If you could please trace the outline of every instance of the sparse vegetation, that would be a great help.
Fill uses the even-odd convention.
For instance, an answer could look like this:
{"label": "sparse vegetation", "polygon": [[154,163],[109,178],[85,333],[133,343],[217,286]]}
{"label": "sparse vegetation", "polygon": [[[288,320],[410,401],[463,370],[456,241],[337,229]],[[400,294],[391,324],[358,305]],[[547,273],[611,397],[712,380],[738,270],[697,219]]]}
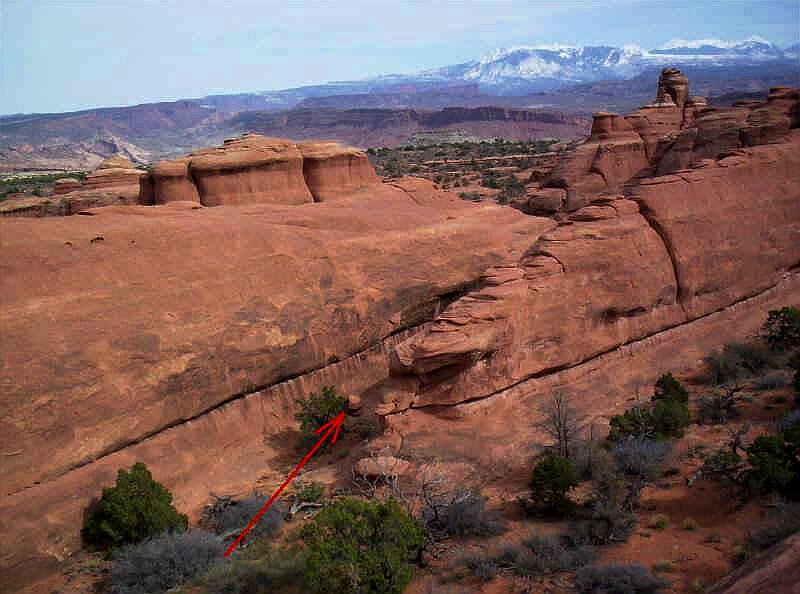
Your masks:
{"label": "sparse vegetation", "polygon": [[698,522],[694,518],[686,517],[681,524],[681,528],[688,531],[696,531],[699,527]]}
{"label": "sparse vegetation", "polygon": [[558,391],[552,398],[540,411],[544,417],[539,425],[554,442],[557,454],[563,458],[571,459],[571,454],[574,454],[573,447],[584,431],[585,419],[571,404],[566,396]]}
{"label": "sparse vegetation", "polygon": [[584,567],[578,570],[575,577],[575,586],[579,593],[586,594],[656,594],[669,586],[669,582],[659,577],[655,576],[643,566],[636,564],[631,565],[613,565]]}
{"label": "sparse vegetation", "polygon": [[[215,532],[225,538],[236,537],[250,522],[268,500],[267,496],[254,494],[240,501],[233,501],[210,520]],[[281,501],[275,501],[260,518],[247,535],[247,539],[257,538],[265,536],[274,536],[282,527],[285,510]]]}
{"label": "sparse vegetation", "polygon": [[497,566],[505,568],[520,576],[533,576],[574,570],[593,561],[595,557],[593,550],[589,547],[577,545],[562,537],[534,535],[526,539],[518,546],[504,548],[497,557]]}
{"label": "sparse vegetation", "polygon": [[168,532],[148,539],[140,543],[124,547],[116,553],[109,575],[109,589],[112,594],[151,594],[157,592],[163,592],[183,583],[223,560],[224,547],[221,539],[215,535],[199,530],[189,530],[185,532]]}
{"label": "sparse vegetation", "polygon": [[115,486],[104,489],[100,500],[89,508],[89,512],[81,534],[85,543],[101,548],[112,548],[139,542],[147,538],[158,535],[165,531],[181,531],[186,529],[188,522],[186,516],[179,513],[172,504],[172,494],[162,485],[154,479],[144,463],[136,462],[129,471],[123,469],[119,470]]}
{"label": "sparse vegetation", "polygon": [[675,563],[669,560],[662,560],[664,561],[659,561],[653,564],[652,568],[654,572],[659,573],[668,573],[676,571],[677,567]]}
{"label": "sparse vegetation", "polygon": [[669,444],[653,440],[643,436],[635,436],[615,444],[612,449],[615,462],[620,471],[627,475],[644,480],[652,477],[660,466],[664,463],[670,451]]}
{"label": "sparse vegetation", "polygon": [[648,527],[655,530],[662,530],[666,529],[669,525],[669,517],[664,514],[654,514],[650,519],[648,523]]}
{"label": "sparse vegetation", "polygon": [[486,499],[477,491],[462,487],[449,494],[442,494],[436,497],[428,497],[424,499],[421,517],[427,534],[434,540],[438,540],[448,537],[484,537],[498,534],[504,531],[505,527],[499,515],[495,512],[486,509]]}

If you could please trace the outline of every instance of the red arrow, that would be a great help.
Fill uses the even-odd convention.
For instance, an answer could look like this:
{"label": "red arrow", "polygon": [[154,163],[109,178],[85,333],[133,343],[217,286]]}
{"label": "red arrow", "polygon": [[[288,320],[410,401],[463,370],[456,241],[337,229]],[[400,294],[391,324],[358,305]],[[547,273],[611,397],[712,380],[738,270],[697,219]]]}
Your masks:
{"label": "red arrow", "polygon": [[229,555],[252,528],[260,518],[279,496],[284,489],[292,480],[298,472],[321,446],[325,440],[333,431],[333,438],[331,443],[335,443],[337,439],[345,413],[341,412],[338,416],[326,423],[314,432],[318,434],[327,429],[322,437],[288,476],[286,480],[277,488],[268,501],[261,509],[242,532],[230,546],[224,554],[225,558]]}

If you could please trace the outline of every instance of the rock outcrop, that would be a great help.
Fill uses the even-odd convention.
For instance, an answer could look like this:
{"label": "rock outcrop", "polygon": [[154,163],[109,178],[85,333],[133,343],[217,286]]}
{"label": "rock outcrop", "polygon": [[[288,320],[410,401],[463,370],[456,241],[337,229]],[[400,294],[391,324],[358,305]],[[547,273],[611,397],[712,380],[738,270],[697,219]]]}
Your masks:
{"label": "rock outcrop", "polygon": [[[660,373],[693,366],[699,357],[761,324],[766,310],[800,301],[800,148],[796,90],[776,89],[765,103],[712,111],[690,97],[676,73],[664,74],[662,104],[640,119],[598,113],[591,135],[542,181],[546,200],[535,205],[553,216],[533,216],[492,204],[471,204],[416,178],[378,183],[358,152],[325,143],[306,145],[249,136],[155,166],[139,198],[156,206],[117,206],[89,210],[95,216],[0,221],[0,289],[5,301],[0,323],[0,469],[5,487],[0,503],[0,589],[15,591],[53,571],[79,547],[79,526],[86,506],[122,467],[141,459],[174,494],[179,507],[195,517],[211,492],[245,492],[256,477],[277,475],[282,468],[276,444],[293,419],[296,398],[333,383],[350,398],[349,410],[369,416],[378,401],[386,433],[373,454],[404,462],[415,445],[472,456],[499,475],[528,463],[528,450],[508,435],[530,435],[542,398],[562,389],[595,418],[619,410],[638,385],[651,384]],[[646,137],[642,133],[659,115],[671,132]]]}
{"label": "rock outcrop", "polygon": [[531,217],[503,206],[470,204],[421,180],[403,180],[389,184],[376,184],[334,201],[299,205],[254,204],[235,208],[199,208],[197,203],[175,202],[168,205],[107,207],[91,211],[94,216],[0,220],[0,292],[4,297],[4,314],[0,319],[0,410],[0,469],[4,489],[0,503],[0,590],[17,590],[19,585],[41,577],[78,548],[83,508],[114,479],[117,469],[140,459],[175,493],[180,509],[200,510],[210,490],[249,489],[277,449],[265,446],[265,436],[292,425],[296,398],[334,383],[344,394],[363,391],[387,376],[388,349],[473,286],[483,269],[520,254],[553,221]]}
{"label": "rock outcrop", "polygon": [[[572,212],[584,206],[601,193],[612,194],[620,191],[625,184],[652,174],[663,175],[698,166],[705,161],[714,161],[739,148],[783,141],[800,118],[800,97],[797,89],[782,87],[772,88],[765,102],[745,101],[728,108],[709,108],[704,97],[689,96],[688,79],[677,69],[665,68],[659,79],[656,100],[623,118],[617,115],[603,112],[595,114],[591,135],[573,150],[564,154],[549,175],[541,176],[533,190],[523,199],[515,202],[514,206],[530,214],[552,215],[558,212]],[[555,209],[554,188],[565,193],[560,207]]]}
{"label": "rock outcrop", "polygon": [[[800,130],[794,128],[782,137],[783,142],[737,150],[718,160],[705,160],[699,168],[659,177],[643,177],[625,186],[625,195],[611,197],[600,187],[590,204],[563,216],[556,228],[542,235],[521,260],[488,270],[481,279],[481,287],[453,304],[427,329],[397,346],[392,359],[392,378],[383,389],[382,414],[431,405],[450,405],[492,395],[527,379],[570,367],[631,342],[698,319],[776,286],[788,274],[795,274],[800,260]],[[598,115],[591,138],[575,152],[570,163],[596,163],[602,147],[592,147],[591,157],[580,152],[594,143],[627,139],[631,132],[613,116]],[[728,145],[728,126],[698,126],[698,135],[706,139],[689,150],[694,159],[710,144]],[[592,173],[574,183],[565,176],[567,192],[593,180]],[[631,151],[633,163],[640,163],[641,152]],[[746,115],[731,121],[745,123]]]}
{"label": "rock outcrop", "polygon": [[355,191],[378,183],[378,179],[364,152],[332,142],[311,142],[296,144],[287,140],[271,138],[254,134],[247,134],[239,138],[227,140],[221,147],[195,151],[188,157],[156,163],[152,168],[153,200],[156,205],[177,201],[192,201],[207,206],[255,204],[261,203],[295,205],[350,195]]}

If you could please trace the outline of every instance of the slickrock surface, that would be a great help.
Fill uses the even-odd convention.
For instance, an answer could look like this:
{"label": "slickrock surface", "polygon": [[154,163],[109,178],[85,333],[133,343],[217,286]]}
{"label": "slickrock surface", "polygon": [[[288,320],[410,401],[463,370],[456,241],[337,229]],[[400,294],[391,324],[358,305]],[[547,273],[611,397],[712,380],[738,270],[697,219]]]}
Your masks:
{"label": "slickrock surface", "polygon": [[[277,414],[276,430],[292,425],[292,400],[320,387],[312,382],[297,383],[301,389],[281,396],[243,397],[289,378],[339,365],[428,320],[475,281],[484,269],[509,257],[517,257],[554,222],[495,205],[473,205],[420,179],[374,185],[333,201],[292,206],[262,204],[205,208],[187,201],[161,206],[108,207],[92,211],[95,216],[0,220],[0,291],[5,299],[0,321],[0,408],[0,474],[4,477],[0,516],[0,589],[30,581],[76,548],[83,510],[123,465],[140,458],[173,490],[183,509],[199,509],[214,488],[251,481],[263,471],[266,453],[244,461],[239,457],[264,448],[264,436]],[[320,382],[363,390],[387,376],[387,354],[379,349],[364,368],[348,363],[336,377],[323,373]]]}

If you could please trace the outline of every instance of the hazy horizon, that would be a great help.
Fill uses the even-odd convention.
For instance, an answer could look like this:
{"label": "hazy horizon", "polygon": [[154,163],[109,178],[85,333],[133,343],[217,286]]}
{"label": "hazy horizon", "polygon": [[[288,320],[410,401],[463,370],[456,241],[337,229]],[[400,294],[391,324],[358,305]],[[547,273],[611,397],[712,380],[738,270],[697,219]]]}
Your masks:
{"label": "hazy horizon", "polygon": [[758,34],[782,48],[800,42],[800,2],[745,0],[721,2],[654,2],[647,0],[579,2],[397,2],[203,2],[174,0],[167,2],[30,2],[4,1],[0,6],[0,114],[62,112],[200,97],[208,95],[273,90],[388,74],[403,74],[472,60],[495,48],[527,44],[608,45],[636,44],[649,50],[675,38],[736,40]]}

